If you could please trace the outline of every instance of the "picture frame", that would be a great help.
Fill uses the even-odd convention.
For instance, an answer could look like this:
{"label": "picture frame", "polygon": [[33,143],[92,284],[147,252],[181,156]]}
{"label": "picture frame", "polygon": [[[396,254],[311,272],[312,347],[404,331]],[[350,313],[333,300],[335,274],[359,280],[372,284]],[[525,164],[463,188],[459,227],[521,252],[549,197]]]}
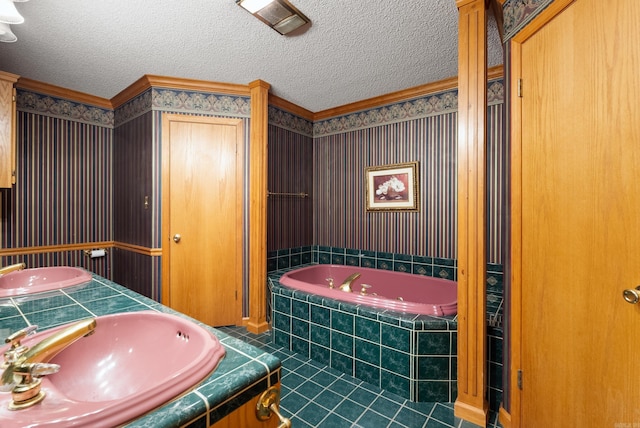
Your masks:
{"label": "picture frame", "polygon": [[379,166],[371,166],[365,168],[366,199],[366,211],[418,211],[418,162],[409,162],[407,163],[390,164]]}

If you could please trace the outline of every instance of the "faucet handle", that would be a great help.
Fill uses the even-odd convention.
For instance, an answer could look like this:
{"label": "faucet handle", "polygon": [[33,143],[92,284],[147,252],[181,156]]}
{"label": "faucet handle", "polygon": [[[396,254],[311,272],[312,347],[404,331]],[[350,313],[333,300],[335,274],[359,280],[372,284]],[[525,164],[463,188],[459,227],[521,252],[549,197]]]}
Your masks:
{"label": "faucet handle", "polygon": [[365,283],[361,284],[361,288],[362,286],[360,293],[362,295],[367,295],[367,289],[371,288],[372,286],[368,284],[364,284]]}
{"label": "faucet handle", "polygon": [[[51,363],[33,363],[29,364],[25,367],[27,372],[34,377],[40,377],[51,374],[57,373],[60,369],[60,365]],[[19,368],[14,371],[19,372]]]}
{"label": "faucet handle", "polygon": [[24,338],[34,334],[38,327],[37,325],[32,325],[20,330],[15,332],[5,339],[5,343],[11,343],[11,350],[15,350],[21,347],[21,342]]}
{"label": "faucet handle", "polygon": [[328,283],[329,284],[329,288],[332,289],[334,288],[334,279],[330,277],[325,279]]}

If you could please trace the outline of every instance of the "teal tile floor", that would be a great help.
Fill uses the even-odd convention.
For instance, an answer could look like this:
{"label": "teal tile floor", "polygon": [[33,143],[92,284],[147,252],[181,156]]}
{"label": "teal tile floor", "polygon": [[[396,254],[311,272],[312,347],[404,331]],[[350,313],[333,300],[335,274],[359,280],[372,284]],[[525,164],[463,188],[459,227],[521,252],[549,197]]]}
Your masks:
{"label": "teal tile floor", "polygon": [[[270,331],[257,335],[249,333],[243,327],[223,327],[217,329],[277,356],[282,362],[282,386],[281,409],[283,415],[291,419],[293,428],[307,428],[311,427],[328,428],[470,428],[477,426],[463,421],[455,421],[453,414],[453,403],[415,403],[319,363],[272,344]],[[500,428],[496,414],[491,413],[489,428]]]}

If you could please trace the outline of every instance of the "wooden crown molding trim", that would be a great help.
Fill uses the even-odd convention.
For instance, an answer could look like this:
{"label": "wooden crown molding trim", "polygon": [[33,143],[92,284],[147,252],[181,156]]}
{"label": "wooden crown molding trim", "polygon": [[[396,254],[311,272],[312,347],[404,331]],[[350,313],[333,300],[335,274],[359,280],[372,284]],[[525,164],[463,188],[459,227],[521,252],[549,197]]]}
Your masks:
{"label": "wooden crown molding trim", "polygon": [[[0,70],[0,77],[15,78],[19,89],[29,90],[109,109],[115,109],[152,87],[167,87],[167,88],[250,96],[251,85],[260,85],[269,89],[270,85],[262,80],[257,80],[247,85],[226,83],[151,75],[144,75],[115,96],[110,100],[77,91],[14,75]],[[275,95],[269,93],[269,104],[285,110],[311,121],[317,121],[378,107],[392,103],[458,87],[458,76],[414,87],[321,111],[315,113]],[[488,80],[499,78],[504,75],[503,66],[499,65],[488,69]]]}
{"label": "wooden crown molding trim", "polygon": [[[379,107],[401,101],[428,95],[435,93],[458,88],[458,76],[406,89],[372,98],[317,112],[313,116],[313,121],[318,121]],[[504,77],[504,69],[503,64],[489,68],[487,72],[488,81]]]}
{"label": "wooden crown molding trim", "polygon": [[113,109],[112,105],[110,100],[81,92],[30,79],[24,77],[20,77],[17,83],[16,87],[23,90],[28,90],[52,96],[66,99],[107,109]]}
{"label": "wooden crown molding trim", "polygon": [[246,96],[250,96],[249,85],[218,82],[201,80],[180,78],[166,76],[150,75],[145,75],[116,95],[111,100],[114,109],[122,105],[152,87],[161,87],[166,88],[208,92]]}
{"label": "wooden crown molding trim", "polygon": [[477,0],[456,0],[456,7],[459,9],[473,3],[477,2]]}
{"label": "wooden crown molding trim", "polygon": [[211,81],[191,79],[152,75],[145,75],[145,76],[152,87],[165,87],[175,89],[182,89],[186,90],[210,92],[229,94],[248,96],[250,96],[249,87],[246,85]]}
{"label": "wooden crown molding trim", "polygon": [[146,75],[140,78],[117,94],[111,100],[114,110],[145,91],[151,87],[149,80]]}
{"label": "wooden crown molding trim", "polygon": [[0,71],[0,80],[8,81],[12,83],[16,83],[20,77],[19,75],[16,75],[8,72]]}
{"label": "wooden crown molding trim", "polygon": [[301,117],[310,121],[314,121],[314,113],[306,109],[284,99],[270,93],[268,99],[269,105],[285,110],[291,113]]}
{"label": "wooden crown molding trim", "polygon": [[414,98],[436,92],[453,89],[457,87],[458,81],[457,77],[452,77],[447,79],[410,88],[367,99],[314,113],[314,121],[324,120],[330,118],[349,114],[360,111],[367,110],[411,98]]}

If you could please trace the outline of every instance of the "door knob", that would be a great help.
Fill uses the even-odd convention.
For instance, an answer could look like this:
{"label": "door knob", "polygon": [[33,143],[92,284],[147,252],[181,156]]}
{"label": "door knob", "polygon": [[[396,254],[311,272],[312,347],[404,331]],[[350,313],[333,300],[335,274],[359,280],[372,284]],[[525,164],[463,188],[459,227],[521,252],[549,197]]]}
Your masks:
{"label": "door knob", "polygon": [[173,240],[175,243],[179,243],[181,239],[181,235],[180,234],[176,234],[173,236]]}
{"label": "door knob", "polygon": [[623,297],[625,301],[631,304],[637,304],[640,300],[640,286],[638,286],[634,289],[627,289],[623,291]]}

